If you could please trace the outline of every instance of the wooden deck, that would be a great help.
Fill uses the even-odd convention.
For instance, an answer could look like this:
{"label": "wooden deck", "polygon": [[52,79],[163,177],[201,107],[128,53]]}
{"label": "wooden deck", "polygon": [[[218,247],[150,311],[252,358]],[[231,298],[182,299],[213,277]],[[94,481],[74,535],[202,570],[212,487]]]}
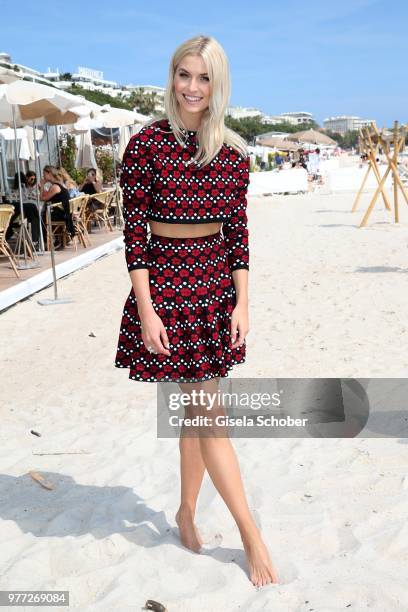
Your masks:
{"label": "wooden deck", "polygon": [[[6,257],[0,255],[0,292],[15,286],[22,282],[26,281],[47,270],[51,269],[51,257],[50,252],[46,251],[44,255],[37,255],[37,261],[40,265],[39,267],[19,270],[20,278],[17,278]],[[92,232],[89,234],[91,242],[91,247],[85,248],[80,245],[77,240],[77,252],[71,242],[64,250],[55,250],[55,260],[56,266],[66,261],[74,258],[123,236],[123,230],[114,228],[114,232],[98,229],[100,228],[92,228]],[[25,260],[17,259],[17,263]],[[9,246],[14,247],[13,241]],[[28,262],[33,261],[28,258]]]}

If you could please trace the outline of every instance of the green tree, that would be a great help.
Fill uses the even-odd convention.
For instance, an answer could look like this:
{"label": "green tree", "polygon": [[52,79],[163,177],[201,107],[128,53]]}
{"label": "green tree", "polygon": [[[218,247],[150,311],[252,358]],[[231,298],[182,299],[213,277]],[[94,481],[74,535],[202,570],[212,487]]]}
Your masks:
{"label": "green tree", "polygon": [[346,132],[346,133],[343,138],[343,143],[342,147],[346,149],[348,149],[355,148],[358,144],[359,134],[358,130],[352,130],[354,131]]}
{"label": "green tree", "polygon": [[76,169],[75,164],[77,150],[74,135],[70,134],[63,134],[59,140],[61,159],[61,163],[64,168],[77,184],[81,184],[84,180],[86,172],[85,169]]}
{"label": "green tree", "polygon": [[81,95],[86,99],[102,106],[108,104],[112,107],[119,108],[123,108],[129,110],[133,110],[136,108],[138,112],[147,115],[154,115],[157,102],[157,94],[153,92],[152,94],[141,92],[133,92],[127,97],[121,95],[114,97],[106,93],[98,91],[90,91],[74,83],[66,90],[75,95]]}
{"label": "green tree", "polygon": [[76,148],[75,139],[74,135],[68,134],[63,134],[59,141],[61,160],[62,165],[70,175],[74,178],[75,166],[76,152]]}
{"label": "green tree", "polygon": [[226,116],[225,123],[228,127],[242,136],[247,142],[252,143],[258,135],[272,131],[292,133],[299,131],[313,128],[315,129],[319,127],[314,121],[313,124],[308,123],[304,124],[294,125],[287,123],[262,123],[260,116],[253,117],[249,117],[238,119]]}
{"label": "green tree", "polygon": [[101,170],[103,177],[103,181],[106,182],[113,181],[114,177],[113,176],[113,161],[112,154],[109,152],[100,148],[96,148],[95,153],[98,168]]}
{"label": "green tree", "polygon": [[327,130],[326,135],[333,139],[337,142],[339,146],[345,149],[349,149],[357,147],[358,143],[359,133],[358,131],[352,131],[346,132],[343,136],[339,133]]}
{"label": "green tree", "polygon": [[148,93],[144,92],[143,88],[140,90],[132,91],[128,101],[132,108],[143,114],[148,115],[153,115],[156,113],[157,97],[156,92]]}
{"label": "green tree", "polygon": [[112,107],[118,108],[122,108],[126,109],[131,110],[132,108],[127,101],[119,97],[114,97],[107,94],[103,92],[97,91],[91,91],[81,87],[75,84],[66,90],[75,95],[82,95],[86,99],[102,106],[108,104]]}

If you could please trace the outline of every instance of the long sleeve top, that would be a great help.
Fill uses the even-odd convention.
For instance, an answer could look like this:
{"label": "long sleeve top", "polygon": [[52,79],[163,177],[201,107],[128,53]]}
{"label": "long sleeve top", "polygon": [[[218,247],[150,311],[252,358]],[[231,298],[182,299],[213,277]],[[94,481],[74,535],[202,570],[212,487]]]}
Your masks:
{"label": "long sleeve top", "polygon": [[147,254],[147,223],[148,219],[169,223],[195,224],[219,221],[223,222],[222,228],[230,270],[249,269],[249,257],[247,215],[247,191],[249,183],[249,157],[244,157],[232,147],[224,144],[213,160],[202,168],[194,164],[186,165],[197,150],[196,131],[185,131],[186,140],[183,148],[177,141],[167,119],[162,119],[144,127],[130,139],[123,157],[120,184],[123,192],[124,232],[126,263],[129,271],[140,268],[149,268]]}

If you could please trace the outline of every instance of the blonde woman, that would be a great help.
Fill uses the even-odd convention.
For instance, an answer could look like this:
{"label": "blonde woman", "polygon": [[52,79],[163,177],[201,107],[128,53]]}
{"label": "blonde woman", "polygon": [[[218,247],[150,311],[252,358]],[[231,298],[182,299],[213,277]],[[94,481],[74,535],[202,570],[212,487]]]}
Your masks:
{"label": "blonde woman", "polygon": [[[43,169],[43,176],[39,184],[40,194],[40,199],[47,204],[56,203],[62,204],[62,209],[54,207],[51,210],[51,220],[64,220],[68,233],[72,238],[75,234],[75,228],[73,224],[72,214],[70,210],[69,193],[64,184],[63,176],[57,168],[48,164]],[[46,210],[45,205],[42,212],[43,234],[45,245],[47,242],[47,227],[45,222]]]}
{"label": "blonde woman", "polygon": [[64,167],[60,166],[57,168],[63,180],[63,182],[69,193],[70,199],[81,195],[77,184]]}
{"label": "blonde woman", "polygon": [[[174,382],[192,399],[197,392],[217,393],[221,377],[226,377],[233,366],[243,363],[246,358],[245,338],[248,332],[248,280],[249,260],[246,193],[249,181],[249,161],[245,140],[224,125],[224,117],[229,100],[230,84],[228,61],[222,46],[212,37],[200,35],[186,41],[177,48],[171,60],[165,98],[166,117],[146,124],[130,139],[123,158],[121,179],[125,221],[125,253],[132,286],[123,311],[115,364],[118,368],[129,368],[129,379],[148,382]],[[250,581],[258,587],[278,580],[260,533],[248,506],[234,449],[223,428],[212,427],[184,428],[180,440],[181,498],[176,520],[183,545],[198,553],[204,543],[193,521],[202,480],[206,470],[230,511],[238,526],[248,560]],[[185,409],[185,416],[208,415],[206,404],[194,405],[192,401]],[[214,405],[212,416],[224,413],[222,405]],[[147,222],[152,232],[148,241]]]}

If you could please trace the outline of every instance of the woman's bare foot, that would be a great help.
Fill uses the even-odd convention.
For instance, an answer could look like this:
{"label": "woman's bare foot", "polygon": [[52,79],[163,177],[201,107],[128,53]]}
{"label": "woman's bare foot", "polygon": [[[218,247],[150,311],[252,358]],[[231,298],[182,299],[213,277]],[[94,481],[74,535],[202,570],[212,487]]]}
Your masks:
{"label": "woman's bare foot", "polygon": [[278,583],[278,575],[272,564],[268,551],[263,541],[260,533],[258,529],[255,527],[245,534],[241,534],[249,568],[249,576],[251,581],[254,585],[259,587],[264,586],[270,583]]}
{"label": "woman's bare foot", "polygon": [[179,530],[180,538],[183,545],[195,552],[199,552],[203,544],[202,539],[194,523],[194,519],[193,514],[190,509],[180,507],[175,517]]}

